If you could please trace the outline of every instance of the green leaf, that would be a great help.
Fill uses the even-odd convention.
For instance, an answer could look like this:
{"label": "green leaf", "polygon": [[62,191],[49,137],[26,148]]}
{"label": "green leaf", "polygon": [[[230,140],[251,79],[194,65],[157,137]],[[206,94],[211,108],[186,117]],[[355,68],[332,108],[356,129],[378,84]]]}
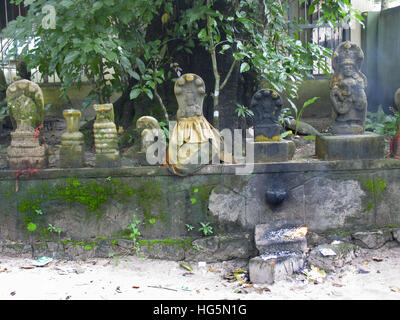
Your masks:
{"label": "green leaf", "polygon": [[[64,0],[60,2],[60,5],[65,7],[68,8],[69,8],[74,5],[73,1],[69,0]],[[26,4],[26,1],[25,2]]]}
{"label": "green leaf", "polygon": [[151,90],[147,88],[143,88],[143,90],[146,94],[152,101],[153,98],[153,94]]}
{"label": "green leaf", "polygon": [[198,201],[197,200],[196,198],[190,198],[191,203],[194,204]]}
{"label": "green leaf", "polygon": [[147,85],[153,89],[154,90],[156,86],[155,82],[150,80],[146,82],[146,86]]}
{"label": "green leaf", "polygon": [[152,224],[154,224],[156,221],[157,220],[153,217],[149,219],[149,223]]}
{"label": "green leaf", "polygon": [[207,36],[207,32],[205,28],[203,28],[203,30],[202,28],[198,34],[198,38],[201,40],[204,40]]}
{"label": "green leaf", "polygon": [[111,51],[110,51],[106,54],[105,58],[110,61],[116,61],[118,57],[117,54]]}
{"label": "green leaf", "polygon": [[27,226],[27,229],[32,232],[36,230],[37,229],[37,225],[35,223],[31,222],[29,222]]}
{"label": "green leaf", "polygon": [[103,3],[99,1],[97,1],[93,4],[92,9],[94,11],[96,11],[102,8],[103,7]]}
{"label": "green leaf", "polygon": [[132,100],[137,98],[140,94],[142,90],[138,88],[135,88],[131,90],[130,95],[130,99]]}
{"label": "green leaf", "polygon": [[146,68],[144,63],[140,58],[136,58],[136,60],[135,60],[140,72],[143,74],[145,73]]}
{"label": "green leaf", "polygon": [[242,62],[240,68],[240,73],[242,73],[248,71],[250,69],[250,65],[246,62]]}
{"label": "green leaf", "polygon": [[128,73],[135,79],[139,81],[140,79],[140,75],[136,72],[132,70],[128,70]]}
{"label": "green leaf", "polygon": [[298,111],[298,110],[295,104],[294,103],[291,99],[288,99],[288,101],[290,104],[296,115],[297,115]]}
{"label": "green leaf", "polygon": [[168,47],[166,43],[162,48],[161,47],[160,54],[160,55],[162,59],[165,55]]}
{"label": "green leaf", "polygon": [[286,131],[280,134],[280,138],[283,139],[288,136],[288,135],[292,133],[291,131]]}
{"label": "green leaf", "polygon": [[318,99],[320,98],[318,97],[314,97],[310,99],[305,102],[304,101],[303,108],[304,108],[313,103]]}
{"label": "green leaf", "polygon": [[73,62],[81,53],[78,51],[73,51],[71,52],[65,57],[64,62],[65,64],[69,64]]}

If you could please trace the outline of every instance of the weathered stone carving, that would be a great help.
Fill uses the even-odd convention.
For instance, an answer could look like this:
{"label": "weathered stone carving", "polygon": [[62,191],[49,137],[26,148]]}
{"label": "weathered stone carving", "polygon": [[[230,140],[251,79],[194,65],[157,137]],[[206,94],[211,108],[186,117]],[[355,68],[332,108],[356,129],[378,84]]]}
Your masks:
{"label": "weathered stone carving", "polygon": [[[136,124],[136,128],[138,133],[140,137],[140,142],[139,151],[136,152],[135,157],[138,161],[140,165],[148,165],[159,164],[156,160],[154,164],[153,161],[148,161],[147,156],[147,152],[150,147],[154,144],[156,140],[161,142],[165,140],[158,140],[160,134],[163,134],[160,126],[158,122],[154,117],[148,116],[142,116],[137,120]],[[161,150],[157,149],[152,151],[155,153],[150,156],[158,160],[162,156],[157,153]],[[163,152],[164,160],[165,162],[165,150],[166,146],[165,144],[160,148],[164,148]]]}
{"label": "weathered stone carving", "polygon": [[28,80],[20,80],[12,83],[8,88],[6,93],[7,97],[7,102],[11,120],[15,130],[17,127],[17,120],[28,120],[34,129],[35,128],[42,124],[44,116],[44,101],[42,91],[37,84]]}
{"label": "weathered stone carving", "polygon": [[10,115],[15,131],[11,133],[11,144],[7,151],[8,157],[9,168],[18,170],[30,168],[45,168],[48,162],[47,153],[47,148],[43,145],[39,145],[39,139],[40,129],[43,124],[44,103],[42,91],[38,85],[28,80],[21,80],[13,83],[8,87],[6,94]]}
{"label": "weathered stone carving", "polygon": [[117,133],[116,126],[114,122],[114,115],[113,106],[110,102],[109,104],[97,104],[93,106],[96,113],[96,119],[93,128],[94,132],[96,155],[96,167],[116,167],[120,166],[120,156],[118,146]]}
{"label": "weathered stone carving", "polygon": [[253,145],[254,149],[254,162],[259,163],[285,161],[292,159],[295,151],[295,144],[291,141],[280,139],[280,135],[281,127],[279,123],[279,116],[281,111],[282,105],[281,99],[279,94],[273,90],[269,89],[261,89],[254,94],[252,98],[250,108],[254,114],[254,137],[255,137]]}
{"label": "weathered stone carving", "polygon": [[[177,122],[170,136],[168,151],[168,164],[173,173],[179,175],[187,175],[193,173],[217,158],[222,161],[232,163],[233,159],[230,155],[222,150],[223,141],[220,133],[204,118],[202,109],[204,97],[206,93],[205,86],[203,79],[197,75],[193,74],[184,74],[176,81],[174,90],[178,103]],[[213,146],[215,153],[209,151]]]}
{"label": "weathered stone carving", "polygon": [[324,160],[341,160],[364,159],[379,159],[384,157],[385,143],[384,136],[369,132],[365,132],[365,125],[367,106],[367,98],[365,93],[365,89],[367,85],[367,80],[364,74],[360,71],[364,56],[362,51],[357,45],[347,41],[340,44],[336,50],[332,57],[332,65],[334,72],[330,85],[331,89],[330,95],[336,117],[332,130],[333,135],[326,135],[320,134],[316,136],[315,148],[317,157]]}
{"label": "weathered stone carving", "polygon": [[394,97],[395,107],[396,105],[397,110],[400,110],[400,88],[396,90]]}
{"label": "weathered stone carving", "polygon": [[141,138],[141,143],[140,152],[146,153],[147,148],[154,142],[153,136],[150,131],[154,129],[158,130],[162,130],[158,122],[154,117],[148,116],[143,116],[138,119],[136,123],[136,127]]}
{"label": "weathered stone carving", "polygon": [[282,102],[280,97],[278,93],[273,90],[269,89],[261,89],[254,94],[252,98],[250,108],[254,114],[254,136],[256,142],[263,141],[272,141],[270,140],[278,141],[279,139],[281,127],[279,124],[279,117],[281,110],[282,106]]}
{"label": "weathered stone carving", "polygon": [[61,136],[60,159],[60,167],[67,168],[69,167],[74,168],[83,167],[84,161],[84,141],[83,134],[79,130],[79,124],[81,117],[81,113],[79,110],[71,109],[67,109],[63,111],[63,115],[66,121],[66,132]]}
{"label": "weathered stone carving", "polygon": [[365,76],[361,71],[361,67],[364,57],[362,50],[356,44],[346,41],[339,45],[332,57],[332,65],[334,72],[330,85],[331,89],[330,96],[332,101],[335,114],[335,122],[333,128],[333,134],[363,134],[365,130],[365,123],[367,107],[367,98],[365,93],[365,89],[367,85],[367,80]]}

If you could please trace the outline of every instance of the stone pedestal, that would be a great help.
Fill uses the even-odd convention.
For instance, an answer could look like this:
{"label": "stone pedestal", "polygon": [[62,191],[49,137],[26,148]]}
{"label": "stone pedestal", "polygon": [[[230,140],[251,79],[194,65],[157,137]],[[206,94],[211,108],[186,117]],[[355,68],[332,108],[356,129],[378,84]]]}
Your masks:
{"label": "stone pedestal", "polygon": [[259,163],[278,162],[287,161],[292,159],[295,152],[295,145],[293,141],[280,140],[282,141],[276,141],[254,142],[247,142],[252,144],[254,148],[254,163]]}
{"label": "stone pedestal", "polygon": [[276,124],[272,124],[268,125],[259,124],[258,126],[254,128],[254,131],[255,141],[260,142],[268,140],[279,140],[279,137],[281,132],[281,128],[280,126]]}
{"label": "stone pedestal", "polygon": [[255,226],[255,243],[260,255],[249,260],[249,270],[250,280],[255,283],[263,283],[272,284],[276,281],[281,280],[299,270],[304,266],[304,254],[307,249],[307,239],[306,241],[307,228],[298,223],[284,224],[286,223],[277,223],[274,225],[264,224]]}
{"label": "stone pedestal", "polygon": [[385,157],[385,143],[384,136],[373,133],[364,133],[366,134],[354,135],[335,135],[331,136],[325,135],[317,135],[316,138],[315,148],[317,157],[323,160],[345,160],[368,159],[380,159]]}
{"label": "stone pedestal", "polygon": [[43,126],[44,103],[42,91],[37,84],[27,80],[20,80],[14,82],[8,87],[6,92],[7,104],[11,120],[15,131],[11,133],[11,144],[7,150],[9,168],[18,170],[29,169],[39,169],[47,167],[48,162],[47,149],[44,145],[40,145],[39,140],[40,130]]}
{"label": "stone pedestal", "polygon": [[101,105],[94,105],[94,109],[96,112],[96,120],[93,127],[95,140],[96,158],[96,167],[117,167],[121,166],[121,161],[118,146],[117,132],[116,127],[114,123],[114,119],[113,104],[103,104]]}
{"label": "stone pedestal", "polygon": [[291,252],[284,252],[280,255],[260,256],[250,259],[249,264],[249,271],[250,279],[253,283],[264,284],[272,284],[277,281],[282,280],[291,275],[295,272],[303,268],[304,264],[304,259],[302,255],[297,253]]}
{"label": "stone pedestal", "polygon": [[14,132],[11,132],[11,145],[7,149],[9,169],[15,170],[32,169],[37,169],[46,168],[48,164],[47,149],[46,147],[39,144],[39,139],[35,137],[35,131],[30,124],[29,121],[19,120],[17,128]]}
{"label": "stone pedestal", "polygon": [[66,120],[67,131],[61,136],[60,159],[60,167],[65,168],[76,168],[83,167],[84,163],[84,141],[83,134],[79,130],[79,124],[81,116],[81,111],[73,109],[68,109],[63,111],[63,115]]}

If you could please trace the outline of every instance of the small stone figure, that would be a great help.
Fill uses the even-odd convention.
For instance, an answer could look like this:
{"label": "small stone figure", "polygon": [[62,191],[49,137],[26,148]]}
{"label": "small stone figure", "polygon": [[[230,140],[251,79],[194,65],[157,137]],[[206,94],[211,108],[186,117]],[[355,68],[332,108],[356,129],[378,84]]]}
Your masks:
{"label": "small stone figure", "polygon": [[48,164],[47,149],[44,145],[39,145],[39,138],[40,130],[43,126],[44,103],[42,91],[38,85],[28,80],[22,80],[12,83],[8,88],[6,94],[8,107],[13,126],[15,131],[11,133],[11,144],[7,151],[8,156],[9,168],[19,170],[28,168],[33,169],[45,168]]}
{"label": "small stone figure", "polygon": [[79,110],[71,109],[67,109],[63,111],[63,115],[66,120],[66,124],[67,128],[65,133],[61,136],[60,159],[60,167],[67,168],[76,168],[83,167],[84,161],[84,141],[83,134],[79,130],[79,124],[81,117],[81,113]]}
{"label": "small stone figure", "polygon": [[147,154],[148,149],[154,144],[156,140],[161,142],[166,140],[158,137],[161,132],[161,128],[158,122],[154,117],[148,116],[143,116],[138,119],[136,123],[136,127],[137,131],[140,136],[140,146],[139,151],[135,154],[135,158],[139,161],[139,164],[144,165],[153,165],[153,161],[147,158],[148,156],[153,157],[158,160],[160,155],[160,157],[163,155],[165,160],[165,151],[166,145],[164,144],[160,146],[164,149],[162,154],[158,152],[161,150],[154,150],[154,154],[148,155]]}
{"label": "small stone figure", "polygon": [[96,119],[93,127],[94,131],[95,144],[96,154],[96,167],[116,167],[120,166],[120,156],[118,146],[117,134],[117,130],[114,121],[114,113],[112,104],[101,104],[99,105],[95,105],[93,106],[96,113]]}
{"label": "small stone figure", "polygon": [[282,102],[279,94],[271,89],[261,89],[254,94],[251,101],[250,108],[254,114],[254,142],[252,142],[254,153],[254,163],[262,163],[284,161],[292,159],[295,149],[295,144],[291,141],[285,140],[280,138],[281,128],[279,121],[279,117],[282,107]]}
{"label": "small stone figure", "polygon": [[338,135],[345,134],[363,134],[365,131],[365,123],[367,107],[367,98],[365,93],[365,89],[367,85],[367,80],[364,74],[360,71],[364,56],[363,52],[356,44],[346,41],[339,45],[332,58],[332,65],[334,72],[330,85],[331,89],[330,96],[332,101],[335,114],[335,122],[333,126],[333,133]]}
{"label": "small stone figure", "polygon": [[205,85],[203,79],[195,74],[184,74],[176,80],[174,90],[178,103],[177,122],[170,135],[167,158],[168,164],[171,171],[175,174],[183,176],[191,174],[195,172],[211,162],[215,163],[220,161],[233,163],[233,159],[231,155],[222,150],[223,140],[220,134],[205,118],[202,111],[204,98],[206,94]]}
{"label": "small stone figure", "polygon": [[146,153],[147,149],[154,141],[153,137],[154,137],[151,133],[150,135],[151,130],[155,129],[157,130],[161,130],[161,128],[158,122],[154,117],[148,116],[142,116],[137,120],[136,125],[137,130],[141,137],[141,143],[140,152]]}
{"label": "small stone figure", "polygon": [[279,124],[279,116],[281,111],[282,105],[281,99],[279,95],[274,90],[268,89],[261,89],[254,94],[252,98],[250,108],[254,113],[254,134],[256,142],[267,141],[278,141],[279,139],[281,127]]}

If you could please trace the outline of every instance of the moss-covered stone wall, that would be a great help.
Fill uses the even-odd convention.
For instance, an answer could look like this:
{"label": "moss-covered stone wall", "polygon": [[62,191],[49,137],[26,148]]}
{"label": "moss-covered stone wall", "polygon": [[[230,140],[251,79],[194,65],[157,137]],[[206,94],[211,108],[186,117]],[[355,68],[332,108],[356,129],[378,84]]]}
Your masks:
{"label": "moss-covered stone wall", "polygon": [[[175,259],[211,259],[247,258],[255,254],[253,236],[255,225],[297,220],[309,227],[310,231],[322,233],[337,230],[359,231],[371,228],[400,225],[400,161],[393,159],[378,160],[295,162],[256,164],[251,175],[235,175],[236,165],[209,165],[196,175],[183,178],[172,175],[163,167],[118,168],[46,169],[29,176],[20,175],[16,180],[16,171],[0,171],[0,252],[8,253],[13,245],[13,252],[32,252],[36,256],[44,254],[69,258],[86,256],[106,256],[137,251],[147,256]],[[268,203],[266,195],[277,190],[285,192],[283,203],[277,204]]]}

